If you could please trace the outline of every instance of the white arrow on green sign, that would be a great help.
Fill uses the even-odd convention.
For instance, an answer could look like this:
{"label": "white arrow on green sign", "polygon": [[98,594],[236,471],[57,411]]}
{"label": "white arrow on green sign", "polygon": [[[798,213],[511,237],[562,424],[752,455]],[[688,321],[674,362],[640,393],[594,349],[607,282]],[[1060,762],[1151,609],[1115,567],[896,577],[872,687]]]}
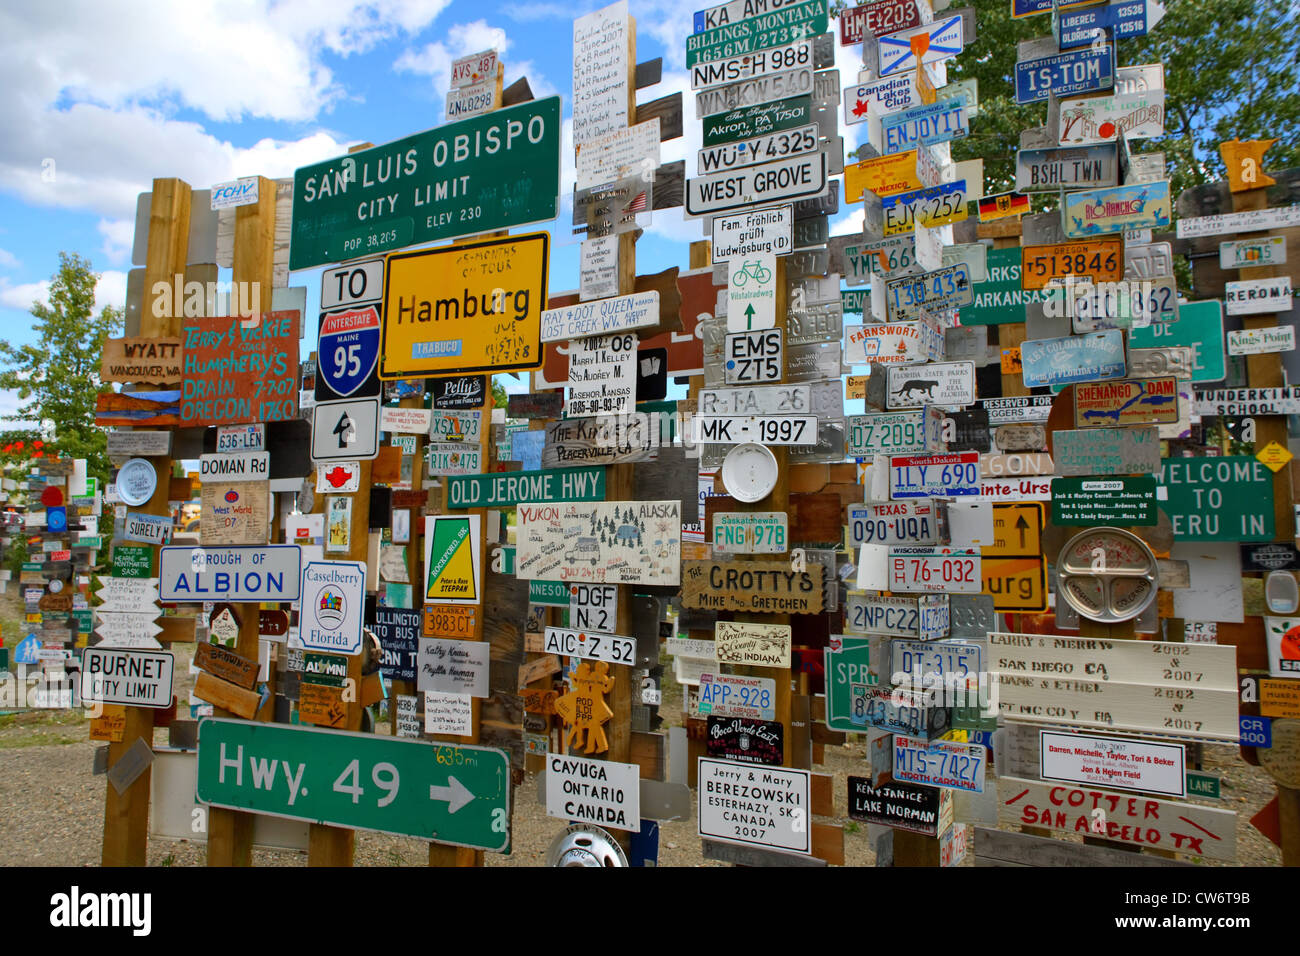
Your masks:
{"label": "white arrow on green sign", "polygon": [[443,745],[407,739],[302,727],[207,718],[199,723],[197,799],[212,805],[356,829],[372,830],[499,852],[509,848],[510,764],[505,751],[470,745]]}

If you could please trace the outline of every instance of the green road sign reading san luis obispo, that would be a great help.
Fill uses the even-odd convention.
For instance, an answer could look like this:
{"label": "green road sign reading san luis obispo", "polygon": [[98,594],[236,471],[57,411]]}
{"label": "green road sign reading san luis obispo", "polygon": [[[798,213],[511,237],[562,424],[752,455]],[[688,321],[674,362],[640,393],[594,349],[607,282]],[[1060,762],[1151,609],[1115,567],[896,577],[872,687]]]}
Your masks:
{"label": "green road sign reading san luis obispo", "polygon": [[349,828],[378,831],[499,852],[509,848],[509,757],[504,751],[469,745],[447,745],[382,736],[273,724],[206,718],[199,723],[196,796],[201,803]]}
{"label": "green road sign reading san luis obispo", "polygon": [[295,171],[290,259],[291,271],[389,251],[407,246],[551,220],[558,214],[561,112],[560,97],[549,97],[446,125]]}

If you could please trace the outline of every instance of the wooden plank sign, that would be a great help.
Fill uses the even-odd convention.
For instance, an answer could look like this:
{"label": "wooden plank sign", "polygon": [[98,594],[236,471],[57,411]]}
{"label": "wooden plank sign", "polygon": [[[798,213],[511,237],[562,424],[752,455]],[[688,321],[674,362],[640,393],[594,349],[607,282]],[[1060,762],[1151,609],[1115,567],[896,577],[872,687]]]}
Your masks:
{"label": "wooden plank sign", "polygon": [[292,420],[298,417],[298,366],[301,313],[294,310],[261,314],[259,322],[247,326],[239,317],[188,319],[183,329],[186,344],[180,417],[182,425],[203,426]]}
{"label": "wooden plank sign", "polygon": [[815,614],[823,611],[823,565],[810,564],[803,571],[794,571],[786,562],[749,562],[687,561],[682,564],[682,606],[686,608],[804,614]]}
{"label": "wooden plank sign", "polygon": [[1228,811],[1091,788],[1078,788],[1003,776],[998,783],[999,820],[1005,823],[1036,826],[1071,833],[1079,833],[1129,845],[1169,850],[1230,862],[1236,858],[1236,814]]}
{"label": "wooden plank sign", "polygon": [[105,340],[101,362],[100,380],[107,382],[125,382],[161,385],[179,383],[182,379],[182,338],[161,338],[129,337]]}
{"label": "wooden plank sign", "polygon": [[204,671],[242,687],[251,690],[255,684],[259,668],[257,662],[249,659],[224,646],[205,642],[196,645],[194,657],[194,665]]}

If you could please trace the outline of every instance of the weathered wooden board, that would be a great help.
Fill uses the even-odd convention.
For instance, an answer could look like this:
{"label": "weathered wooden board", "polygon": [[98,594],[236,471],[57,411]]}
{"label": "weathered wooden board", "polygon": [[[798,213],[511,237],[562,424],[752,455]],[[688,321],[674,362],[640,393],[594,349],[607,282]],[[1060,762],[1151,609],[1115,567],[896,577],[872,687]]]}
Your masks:
{"label": "weathered wooden board", "polygon": [[1097,846],[976,826],[975,831],[975,866],[1004,867],[1141,867],[1196,866],[1191,862]]}
{"label": "weathered wooden board", "polygon": [[260,695],[204,671],[195,681],[193,692],[195,696],[245,719],[254,719],[260,704]]}
{"label": "weathered wooden board", "polygon": [[1162,800],[1146,796],[1112,792],[1096,788],[1057,785],[1011,777],[998,779],[999,820],[1005,823],[1039,826],[1049,829],[1082,834],[1132,846],[1150,847],[1228,861],[1236,859],[1236,813],[1187,803]]}
{"label": "weathered wooden board", "polygon": [[183,339],[178,337],[154,338],[131,337],[127,338],[111,338],[104,341],[100,375],[102,381],[161,385],[177,383],[182,380],[183,370],[182,363]]}
{"label": "weathered wooden board", "polygon": [[547,424],[541,462],[542,469],[643,461],[653,458],[658,450],[654,432],[658,430],[657,416],[625,415],[564,419]]}
{"label": "weathered wooden board", "polygon": [[746,562],[684,561],[682,571],[682,606],[687,608],[803,614],[819,614],[823,608],[823,583],[824,567],[812,563],[803,571],[794,571],[785,562]]}
{"label": "weathered wooden board", "polygon": [[1038,676],[1081,678],[1090,681],[1118,682],[1225,690],[1236,690],[1236,654],[1233,648],[1215,645],[1091,638],[994,632],[988,635],[991,671]]}
{"label": "weathered wooden board", "polygon": [[838,543],[843,539],[844,519],[840,497],[832,492],[811,494],[790,494],[790,537],[792,541],[803,543]]}
{"label": "weathered wooden board", "polygon": [[563,393],[558,391],[522,394],[508,395],[507,418],[538,419],[560,418],[563,406]]}
{"label": "weathered wooden board", "polygon": [[224,646],[205,642],[196,645],[193,664],[204,671],[251,691],[256,681],[259,668],[258,662],[247,658]]}

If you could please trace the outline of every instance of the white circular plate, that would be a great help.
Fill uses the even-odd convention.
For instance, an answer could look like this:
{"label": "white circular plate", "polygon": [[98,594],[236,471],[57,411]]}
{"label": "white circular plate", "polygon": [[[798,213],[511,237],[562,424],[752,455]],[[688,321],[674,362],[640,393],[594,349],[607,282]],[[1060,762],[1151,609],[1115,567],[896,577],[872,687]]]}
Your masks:
{"label": "white circular plate", "polygon": [[125,504],[132,506],[139,506],[149,502],[157,486],[157,474],[153,465],[145,459],[133,458],[124,463],[119,470],[116,483],[118,495]]}
{"label": "white circular plate", "polygon": [[727,453],[720,472],[728,495],[740,501],[748,503],[756,502],[767,496],[775,486],[778,476],[777,462],[770,449],[759,443],[746,443],[737,446]]}

